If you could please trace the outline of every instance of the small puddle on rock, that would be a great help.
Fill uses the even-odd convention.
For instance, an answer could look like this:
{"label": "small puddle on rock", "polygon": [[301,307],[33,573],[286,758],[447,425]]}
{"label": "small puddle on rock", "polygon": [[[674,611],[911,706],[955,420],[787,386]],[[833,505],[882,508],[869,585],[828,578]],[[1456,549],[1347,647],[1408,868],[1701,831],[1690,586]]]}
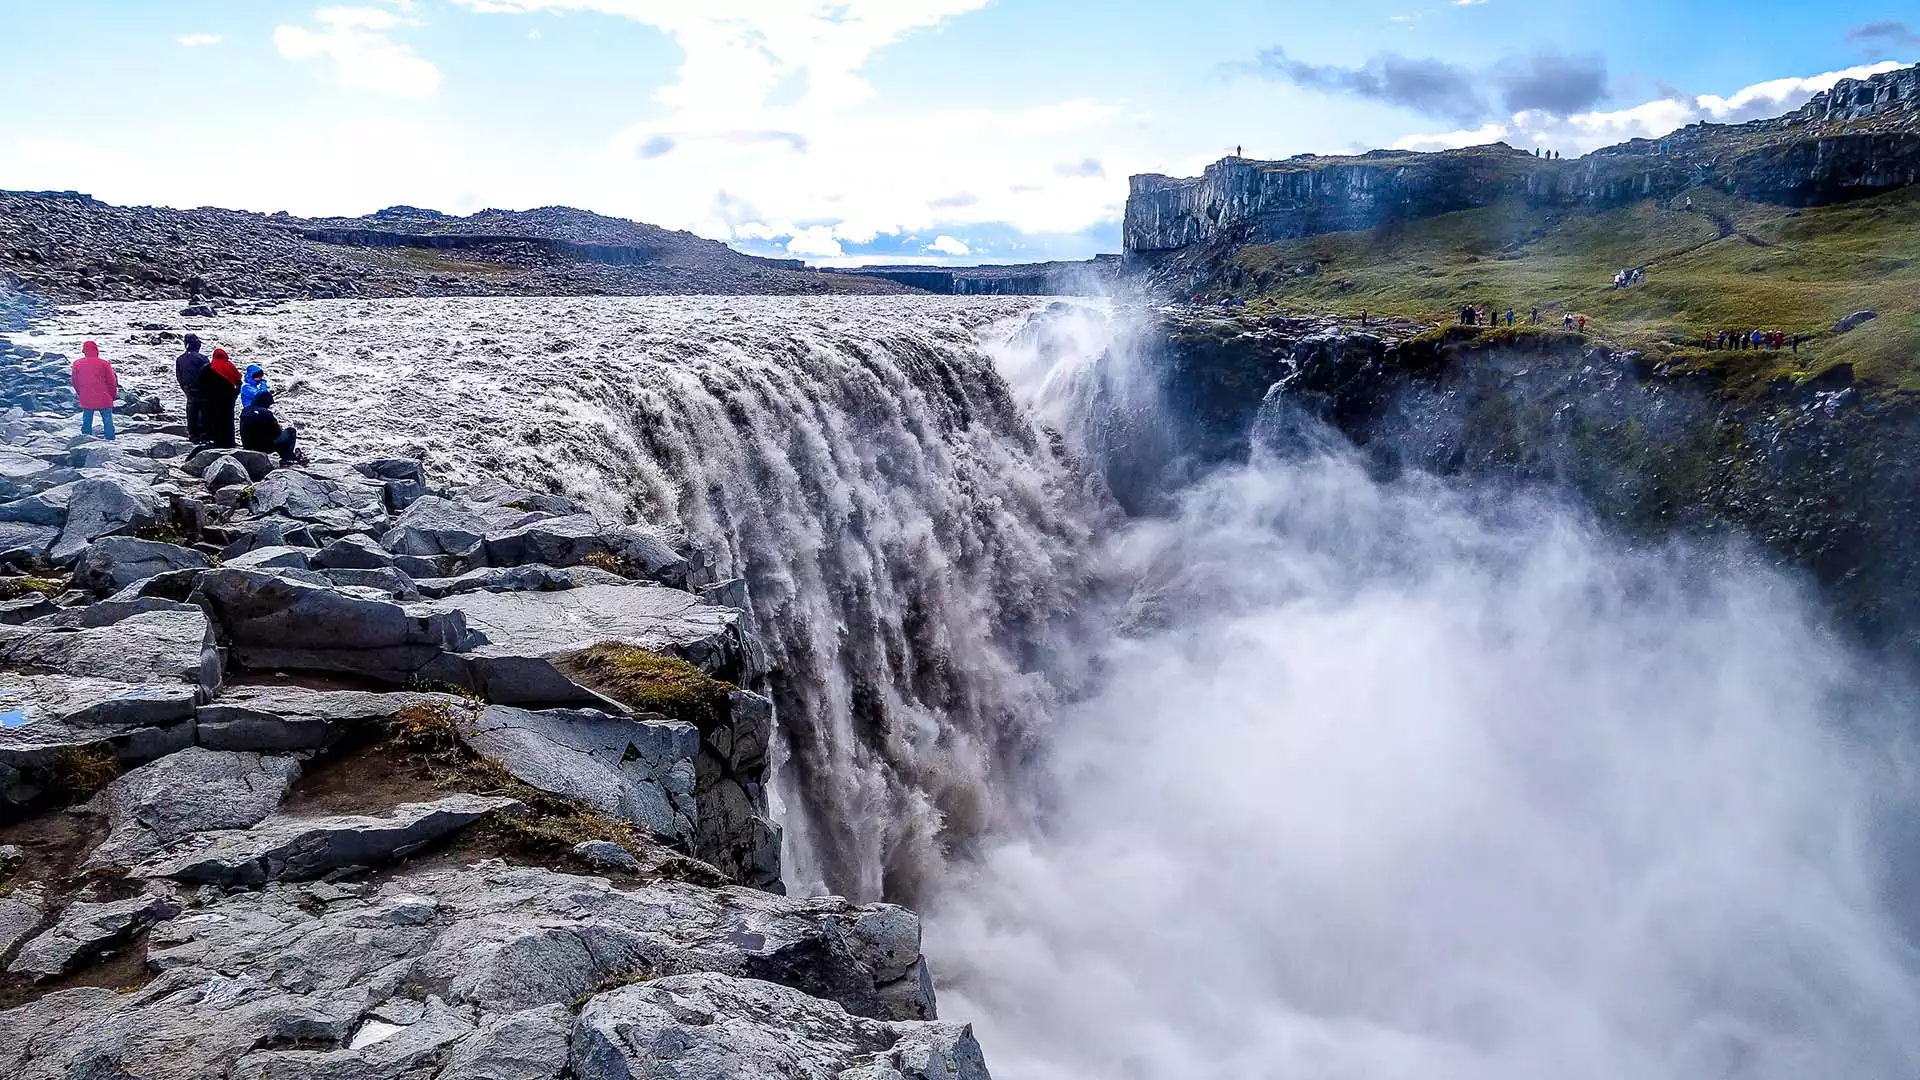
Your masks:
{"label": "small puddle on rock", "polygon": [[14,729],[28,726],[34,722],[24,707],[16,707],[10,708],[0,707],[0,729]]}

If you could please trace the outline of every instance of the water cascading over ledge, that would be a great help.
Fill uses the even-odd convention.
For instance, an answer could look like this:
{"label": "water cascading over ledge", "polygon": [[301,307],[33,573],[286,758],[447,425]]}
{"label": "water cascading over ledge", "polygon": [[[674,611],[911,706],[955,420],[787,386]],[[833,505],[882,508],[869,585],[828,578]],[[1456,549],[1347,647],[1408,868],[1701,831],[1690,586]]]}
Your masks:
{"label": "water cascading over ledge", "polygon": [[[1104,493],[1022,412],[986,349],[1045,305],[1028,299],[836,299],[728,298],[334,301],[220,318],[216,339],[238,356],[267,360],[286,416],[321,451],[418,454],[435,474],[458,480],[495,476],[537,489],[556,487],[605,513],[679,529],[711,555],[718,578],[746,577],[757,631],[768,652],[781,736],[776,794],[788,836],[786,882],[793,891],[907,900],[1002,812],[1018,786],[1005,781],[1034,753],[1034,731],[1055,696],[1076,681],[1071,623],[1085,602],[1096,525],[1113,511]],[[173,354],[165,342],[135,341],[121,372],[162,386]],[[121,305],[110,318],[136,326],[151,317]]]}

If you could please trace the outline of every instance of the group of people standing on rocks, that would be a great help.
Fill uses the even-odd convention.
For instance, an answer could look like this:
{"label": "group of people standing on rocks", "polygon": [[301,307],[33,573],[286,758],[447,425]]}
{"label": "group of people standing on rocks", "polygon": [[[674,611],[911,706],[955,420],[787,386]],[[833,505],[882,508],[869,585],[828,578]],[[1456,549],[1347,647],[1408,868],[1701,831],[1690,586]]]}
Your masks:
{"label": "group of people standing on rocks", "polygon": [[277,454],[284,464],[303,459],[297,446],[297,429],[281,423],[273,412],[274,394],[260,365],[249,365],[244,374],[233,364],[226,350],[217,347],[210,356],[201,352],[202,342],[196,334],[187,334],[184,340],[186,350],[175,362],[176,379],[186,398],[186,423],[189,439],[197,446],[228,448],[236,447],[235,403],[240,405],[238,444],[249,450]]}
{"label": "group of people standing on rocks", "polygon": [[1801,338],[1799,334],[1789,335],[1784,332],[1754,330],[1750,332],[1721,330],[1708,343],[1708,348],[1718,350],[1761,350],[1776,351],[1787,347],[1797,354]]}
{"label": "group of people standing on rocks", "polygon": [[1618,270],[1613,281],[1613,288],[1617,289],[1626,288],[1643,283],[1645,278],[1645,267]]}
{"label": "group of people standing on rocks", "polygon": [[[273,411],[274,394],[260,365],[249,365],[243,375],[224,349],[216,348],[210,356],[202,353],[200,337],[189,333],[184,340],[186,351],[175,362],[176,379],[186,398],[185,420],[189,439],[199,448],[240,448],[278,455],[283,464],[306,460],[297,447],[297,429],[281,423]],[[100,420],[103,439],[115,440],[114,410],[119,391],[118,372],[102,354],[96,341],[85,341],[81,356],[72,364],[70,379],[81,415],[81,435],[92,436],[96,415]],[[235,419],[236,402],[241,407],[237,429]]]}

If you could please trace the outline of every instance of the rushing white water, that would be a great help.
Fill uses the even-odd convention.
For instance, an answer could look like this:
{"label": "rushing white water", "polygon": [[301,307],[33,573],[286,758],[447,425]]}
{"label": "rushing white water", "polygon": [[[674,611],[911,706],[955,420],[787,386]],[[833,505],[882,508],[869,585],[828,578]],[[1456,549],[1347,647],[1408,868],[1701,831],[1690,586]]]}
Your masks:
{"label": "rushing white water", "polygon": [[[1193,483],[1164,515],[1125,523],[1032,424],[1038,417],[1091,460],[1153,460],[1156,404],[1125,341],[1125,323],[1079,309],[1033,325],[1026,300],[668,300],[330,302],[220,321],[207,336],[275,369],[289,419],[307,422],[323,448],[422,451],[441,474],[500,473],[683,527],[753,583],[757,620],[783,670],[779,680],[795,884],[922,899],[946,1017],[974,1020],[1000,1080],[1245,1077],[1463,1080],[1910,1077],[1920,1071],[1920,982],[1891,841],[1911,830],[1910,701],[1824,633],[1793,585],[1720,552],[1624,547],[1546,497],[1492,496],[1419,476],[1378,484],[1326,432],[1289,422],[1313,437]],[[87,307],[57,333],[94,333],[145,382],[156,384],[172,348],[131,342],[120,326],[171,319],[157,310]]]}
{"label": "rushing white water", "polygon": [[[1093,534],[1108,506],[1052,449],[1019,408],[982,345],[1038,306],[1032,300],[727,298],[339,301],[287,305],[275,314],[228,315],[198,330],[208,345],[269,368],[283,417],[324,453],[420,455],[435,475],[457,479],[491,475],[584,498],[610,514],[635,516],[687,533],[714,556],[721,574],[749,579],[757,631],[779,671],[772,682],[785,760],[776,787],[789,837],[786,882],[800,892],[834,891],[861,899],[920,897],[951,855],[1007,816],[1020,789],[1003,776],[1036,752],[1035,734],[1060,689],[1071,684],[1069,622],[1086,587]],[[50,328],[54,346],[94,335],[130,378],[149,389],[168,387],[177,345],[139,327],[179,322],[163,305],[92,305]]]}

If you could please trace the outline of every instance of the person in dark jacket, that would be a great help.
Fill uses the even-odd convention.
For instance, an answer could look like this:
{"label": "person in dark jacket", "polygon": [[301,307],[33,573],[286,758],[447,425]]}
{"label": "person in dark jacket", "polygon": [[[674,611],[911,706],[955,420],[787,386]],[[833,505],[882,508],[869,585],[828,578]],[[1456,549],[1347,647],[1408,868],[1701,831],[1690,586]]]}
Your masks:
{"label": "person in dark jacket", "polygon": [[216,349],[200,379],[199,397],[204,438],[215,447],[232,448],[236,445],[235,430],[235,403],[240,394],[241,376],[224,349]]}
{"label": "person in dark jacket", "polygon": [[297,448],[297,429],[292,426],[283,426],[273,412],[274,396],[271,389],[263,389],[252,395],[251,402],[240,416],[240,435],[244,449],[278,454],[282,465],[304,460]]}
{"label": "person in dark jacket", "polygon": [[187,351],[175,360],[176,379],[186,399],[185,417],[189,440],[198,445],[207,441],[200,405],[201,382],[211,362],[201,351],[201,339],[195,334],[186,334],[184,341]]}

